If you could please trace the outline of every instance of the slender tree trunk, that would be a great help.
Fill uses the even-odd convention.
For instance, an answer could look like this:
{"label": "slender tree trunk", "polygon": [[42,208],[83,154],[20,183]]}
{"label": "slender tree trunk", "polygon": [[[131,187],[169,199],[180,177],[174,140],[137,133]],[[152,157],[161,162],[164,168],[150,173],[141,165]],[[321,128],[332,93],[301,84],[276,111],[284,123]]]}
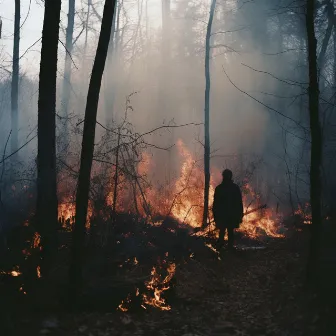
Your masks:
{"label": "slender tree trunk", "polygon": [[315,18],[315,0],[307,0],[306,17],[306,24],[308,47],[309,81],[309,111],[310,119],[311,141],[311,152],[310,175],[310,195],[312,215],[312,232],[308,270],[308,279],[313,280],[315,274],[318,258],[320,246],[320,235],[322,222],[321,213],[321,173],[322,147],[322,142],[321,129],[319,117],[319,92],[318,75],[316,49],[317,44],[315,34],[315,26],[314,22]]}
{"label": "slender tree trunk", "polygon": [[117,8],[116,26],[114,48],[116,55],[118,62],[119,60],[119,51],[121,42],[120,25],[120,20],[121,10],[123,6],[123,0],[117,0],[117,4],[116,2]]}
{"label": "slender tree trunk", "polygon": [[162,0],[162,49],[163,59],[169,57],[170,48],[169,37],[170,20],[170,6],[171,8],[170,0]]}
{"label": "slender tree trunk", "polygon": [[326,9],[328,20],[328,24],[324,38],[322,44],[320,53],[318,57],[318,60],[319,72],[322,72],[324,67],[325,59],[326,52],[329,44],[329,41],[331,37],[333,28],[335,24],[334,9],[333,1],[329,0],[328,0],[326,4]]}
{"label": "slender tree trunk", "polygon": [[[163,116],[165,117],[170,114],[168,105],[168,101],[173,102],[168,98],[171,97],[171,76],[170,72],[171,66],[170,59],[171,61],[171,47],[170,38],[169,34],[171,30],[171,0],[162,0],[162,56],[161,58],[163,71],[161,75],[160,91],[160,103],[159,110],[163,111]],[[172,153],[170,149],[168,152],[168,165],[166,165],[165,178],[168,182],[169,187],[170,186],[171,180],[171,171],[173,170],[172,159]],[[169,136],[167,140],[168,141],[167,146],[168,147],[173,143],[175,134],[174,129],[172,129]],[[168,188],[166,197],[169,198],[170,197],[169,190],[171,188]],[[173,108],[172,104],[170,104],[170,108]]]}
{"label": "slender tree trunk", "polygon": [[211,5],[209,19],[207,27],[206,37],[205,54],[205,75],[206,83],[205,94],[204,123],[204,133],[205,137],[204,148],[204,199],[203,222],[204,227],[207,223],[209,208],[209,199],[210,177],[210,88],[211,84],[210,77],[210,56],[211,48],[210,44],[211,38],[211,31],[212,25],[216,4],[216,0],[212,0]]}
{"label": "slender tree trunk", "polygon": [[118,1],[114,10],[112,26],[107,59],[105,75],[105,92],[104,96],[105,100],[105,125],[109,125],[110,121],[114,119],[113,117],[114,99],[114,94],[115,88],[113,84],[113,79],[110,78],[110,73],[114,74],[115,56],[115,51],[116,21],[118,6]]}
{"label": "slender tree trunk", "polygon": [[117,196],[118,188],[118,184],[119,166],[119,157],[120,143],[121,131],[119,127],[118,129],[118,136],[117,145],[116,156],[116,160],[114,184],[114,188],[113,203],[113,213],[115,217],[116,210]]}
{"label": "slender tree trunk", "polygon": [[81,97],[79,106],[79,110],[82,111],[85,109],[85,97],[87,93],[88,79],[88,74],[86,70],[87,68],[87,51],[89,32],[89,20],[91,13],[92,0],[88,0],[87,4],[87,8],[85,24],[85,32],[84,45],[82,58],[81,71]]}
{"label": "slender tree trunk", "polygon": [[[334,90],[336,87],[336,25],[334,25],[333,32],[333,64],[333,82]],[[335,103],[336,101],[336,96],[335,98]]]}
{"label": "slender tree trunk", "polygon": [[[121,10],[123,6],[123,0],[120,0],[116,2],[117,7],[116,12],[116,29],[114,37],[114,65],[113,69],[117,71],[119,71],[119,67],[121,66],[121,53],[120,48],[123,44],[123,42],[122,37],[120,33],[120,22]],[[110,115],[112,116],[112,120],[117,120],[117,111],[115,111],[115,98],[117,93],[116,80],[117,79],[113,79],[112,84],[111,96]]]}
{"label": "slender tree trunk", "polygon": [[86,55],[87,51],[88,39],[89,23],[90,11],[92,3],[92,0],[88,0],[88,5],[86,18],[85,29],[85,36],[84,51],[84,55],[83,59],[85,60]]}
{"label": "slender tree trunk", "polygon": [[65,146],[67,146],[69,141],[68,136],[69,138],[68,131],[68,112],[71,93],[71,68],[72,62],[71,57],[73,49],[73,35],[74,31],[75,9],[75,0],[68,0],[68,22],[66,32],[66,48],[65,61],[63,82],[62,103],[62,117],[65,118],[64,123],[64,131],[63,138]]}
{"label": "slender tree trunk", "polygon": [[[13,152],[17,151],[18,147],[18,101],[19,79],[19,61],[20,57],[19,53],[20,45],[20,10],[21,12],[20,0],[15,0],[15,8],[14,31],[14,35],[13,58],[13,64],[11,94],[11,126],[12,130],[11,139],[11,151]],[[13,164],[15,164],[17,154],[12,157]]]}
{"label": "slender tree trunk", "polygon": [[41,235],[42,253],[42,266],[41,271],[47,273],[50,266],[52,257],[57,248],[57,239],[58,211],[56,181],[56,136],[55,138],[56,94],[57,60],[59,33],[59,28],[61,5],[61,0],[45,0],[45,9],[42,36],[39,90],[38,111],[38,145],[37,168],[37,204],[36,211],[37,229]]}
{"label": "slender tree trunk", "polygon": [[94,63],[91,76],[87,98],[87,103],[85,113],[84,126],[82,144],[80,168],[76,197],[76,208],[75,225],[73,233],[72,258],[69,273],[70,279],[70,295],[74,298],[75,302],[82,289],[83,282],[82,275],[84,247],[85,233],[86,229],[85,227],[87,216],[90,181],[93,157],[97,112],[102,79],[106,61],[111,32],[114,11],[116,0],[105,0],[104,12],[102,22],[100,35]]}

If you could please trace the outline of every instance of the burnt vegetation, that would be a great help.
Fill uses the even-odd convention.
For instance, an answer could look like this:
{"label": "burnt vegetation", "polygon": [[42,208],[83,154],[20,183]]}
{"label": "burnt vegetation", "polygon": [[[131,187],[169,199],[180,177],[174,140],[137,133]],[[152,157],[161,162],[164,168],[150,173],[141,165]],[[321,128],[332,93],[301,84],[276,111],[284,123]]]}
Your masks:
{"label": "burnt vegetation", "polygon": [[[0,19],[0,128],[0,335],[195,335],[335,335],[336,226],[335,131],[336,41],[336,4],[331,0],[270,1],[216,0],[172,0],[27,1],[16,0],[11,6],[13,12]],[[243,219],[235,231],[235,248],[218,242],[219,231],[212,212],[215,189],[222,180],[222,170],[230,169],[242,195]],[[40,30],[30,45],[25,32],[30,31],[32,22],[40,22]]]}

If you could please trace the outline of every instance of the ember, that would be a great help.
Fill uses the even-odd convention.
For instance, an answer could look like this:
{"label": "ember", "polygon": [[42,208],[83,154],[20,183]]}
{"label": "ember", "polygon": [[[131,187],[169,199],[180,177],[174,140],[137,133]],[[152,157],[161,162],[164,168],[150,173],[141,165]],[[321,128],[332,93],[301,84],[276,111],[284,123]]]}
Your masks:
{"label": "ember", "polygon": [[40,266],[37,266],[37,271],[36,269],[37,273],[37,277],[40,278],[41,278],[41,275]]}
{"label": "ember", "polygon": [[0,274],[6,274],[10,275],[14,277],[17,277],[23,274],[19,271],[19,267],[18,266],[15,268],[16,269],[9,272],[1,271]]}
{"label": "ember", "polygon": [[310,204],[308,203],[307,202],[303,208],[300,204],[295,212],[295,214],[300,216],[303,220],[303,223],[306,224],[312,224],[312,217],[311,215]]}

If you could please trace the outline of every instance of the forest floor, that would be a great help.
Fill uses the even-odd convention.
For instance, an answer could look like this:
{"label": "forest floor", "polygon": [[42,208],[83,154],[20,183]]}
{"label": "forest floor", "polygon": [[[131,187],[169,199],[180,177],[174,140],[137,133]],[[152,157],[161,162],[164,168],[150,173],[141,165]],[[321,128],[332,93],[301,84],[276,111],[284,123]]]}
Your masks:
{"label": "forest floor", "polygon": [[156,336],[161,335],[199,336],[252,335],[296,336],[301,335],[336,335],[335,316],[335,298],[330,295],[329,289],[318,293],[306,284],[305,275],[309,234],[302,232],[295,236],[270,241],[265,249],[240,251],[223,251],[219,260],[197,260],[192,258],[176,266],[176,298],[171,301],[171,311],[162,311],[154,308],[135,312],[94,312],[88,313],[78,312],[74,313],[67,312],[48,314],[29,314],[16,325],[17,335],[81,335],[85,336],[132,335]]}

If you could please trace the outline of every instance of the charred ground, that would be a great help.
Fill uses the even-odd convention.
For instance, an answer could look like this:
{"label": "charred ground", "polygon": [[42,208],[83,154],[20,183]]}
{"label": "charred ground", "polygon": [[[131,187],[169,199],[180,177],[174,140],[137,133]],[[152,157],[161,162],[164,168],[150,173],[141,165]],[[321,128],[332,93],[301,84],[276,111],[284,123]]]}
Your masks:
{"label": "charred ground", "polygon": [[[62,335],[262,335],[333,335],[332,318],[335,308],[328,281],[317,289],[306,285],[306,264],[310,232],[309,225],[304,225],[304,218],[288,218],[285,238],[270,238],[265,235],[257,240],[241,236],[238,240],[238,250],[233,253],[225,250],[220,253],[214,252],[215,238],[194,235],[193,231],[171,219],[158,226],[149,225],[129,215],[120,215],[113,231],[102,245],[98,235],[94,238],[88,235],[87,240],[88,247],[85,270],[86,287],[79,302],[75,307],[67,299],[68,245],[72,237],[65,231],[59,231],[60,247],[56,266],[49,279],[39,278],[34,259],[34,248],[25,253],[30,257],[21,259],[17,274],[2,274],[1,297],[5,299],[2,305],[2,315],[7,317],[5,333],[36,335],[41,334]],[[336,276],[332,270],[321,266],[321,270],[330,280]],[[29,235],[29,227],[25,226],[21,232]],[[9,253],[7,259],[16,258],[18,254]],[[16,259],[10,267],[7,263],[7,269],[12,271]]]}

